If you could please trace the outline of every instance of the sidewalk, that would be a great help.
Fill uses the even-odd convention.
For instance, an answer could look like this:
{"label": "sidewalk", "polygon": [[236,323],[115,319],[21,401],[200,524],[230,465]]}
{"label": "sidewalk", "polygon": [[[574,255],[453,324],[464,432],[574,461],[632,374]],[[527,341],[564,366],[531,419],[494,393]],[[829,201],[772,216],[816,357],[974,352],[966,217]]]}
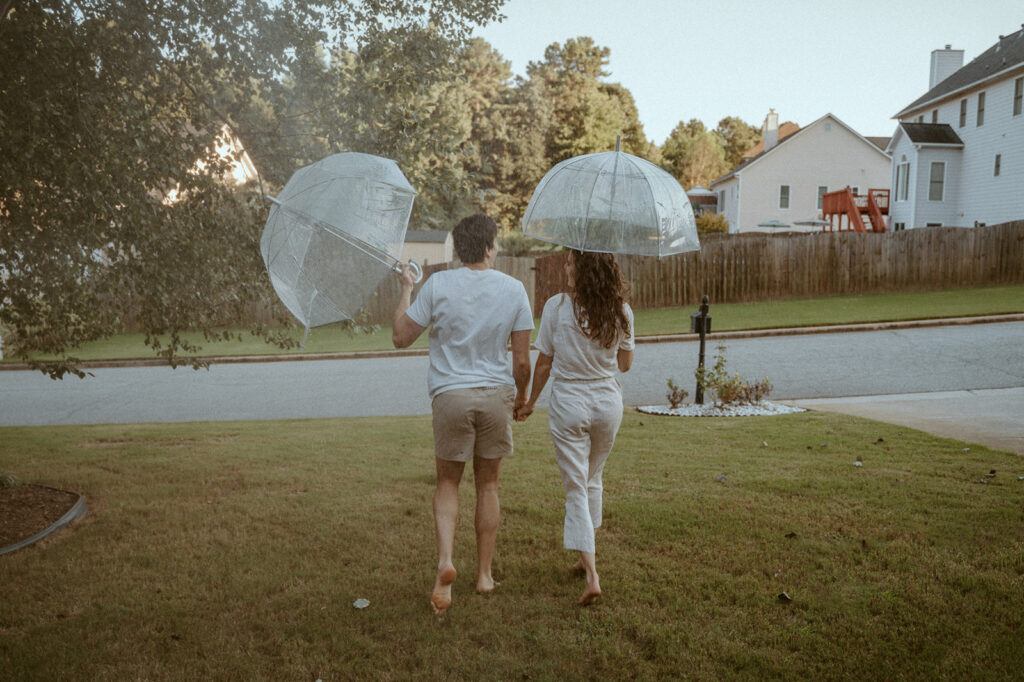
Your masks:
{"label": "sidewalk", "polygon": [[817,399],[783,400],[777,402],[813,410],[834,412],[902,425],[936,435],[979,444],[1024,455],[1024,388],[995,389]]}

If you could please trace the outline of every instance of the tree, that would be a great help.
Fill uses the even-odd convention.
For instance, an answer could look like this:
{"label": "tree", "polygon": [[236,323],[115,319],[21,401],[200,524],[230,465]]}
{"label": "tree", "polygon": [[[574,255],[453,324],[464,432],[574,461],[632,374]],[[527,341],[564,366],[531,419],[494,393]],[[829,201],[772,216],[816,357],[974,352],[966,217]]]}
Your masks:
{"label": "tree", "polygon": [[684,188],[691,189],[696,186],[708,184],[728,170],[721,138],[713,132],[707,130],[702,122],[692,118],[688,123],[679,122],[662,147],[663,167],[675,177]]}
{"label": "tree", "polygon": [[[449,75],[456,49],[466,41],[472,26],[496,19],[500,0],[376,0],[371,4],[356,0],[158,0],[144,4],[86,0],[43,0],[0,5],[0,179],[0,330],[9,356],[25,358],[38,351],[61,359],[38,365],[54,377],[81,373],[69,351],[84,342],[121,331],[128,316],[146,333],[148,343],[173,365],[180,353],[195,350],[181,340],[180,331],[194,327],[215,339],[214,326],[255,300],[273,300],[258,254],[258,240],[266,209],[259,192],[235,190],[221,180],[235,160],[221,157],[216,148],[224,129],[247,145],[262,177],[279,184],[298,166],[325,152],[348,148],[400,156],[429,143],[430,126],[418,126],[415,107]],[[345,87],[330,88],[336,107],[328,109],[316,89],[335,79],[352,77]],[[179,201],[166,201],[169,191],[178,190]],[[333,127],[339,120],[354,124],[350,129]]]}
{"label": "tree", "polygon": [[741,162],[743,154],[761,141],[762,137],[760,128],[749,124],[736,117],[729,116],[720,120],[716,128],[716,132],[721,138],[724,149],[726,163],[729,169],[733,168]]}
{"label": "tree", "polygon": [[605,70],[610,54],[609,48],[598,46],[589,36],[567,40],[564,46],[554,43],[546,48],[544,62],[532,62],[526,67],[529,80],[551,107],[550,121],[546,133],[546,153],[548,161],[552,165],[574,156],[613,149],[617,136],[623,136],[623,150],[638,155],[650,154],[654,148],[643,133],[634,100],[626,88],[618,84],[609,84],[602,81],[609,74]]}

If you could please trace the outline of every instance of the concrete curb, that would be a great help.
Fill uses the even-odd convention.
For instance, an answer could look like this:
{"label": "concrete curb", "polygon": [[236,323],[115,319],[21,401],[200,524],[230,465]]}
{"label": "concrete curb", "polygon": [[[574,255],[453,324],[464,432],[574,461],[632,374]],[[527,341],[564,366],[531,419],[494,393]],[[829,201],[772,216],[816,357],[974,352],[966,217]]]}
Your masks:
{"label": "concrete curb", "polygon": [[[720,340],[814,334],[841,333],[909,329],[942,326],[951,326],[1024,321],[1024,313],[1011,314],[853,324],[714,332],[705,337],[710,341]],[[416,357],[427,356],[429,351],[425,349],[405,349],[398,350],[289,354],[277,355],[215,356],[198,358],[210,364],[229,364],[297,361],[308,361]],[[85,361],[78,364],[80,369],[167,366],[165,359],[147,359]],[[635,338],[637,344],[695,341],[700,337],[695,333],[643,336]],[[26,370],[33,369],[27,362],[0,362],[0,371]],[[181,357],[178,367],[189,367],[189,360]]]}

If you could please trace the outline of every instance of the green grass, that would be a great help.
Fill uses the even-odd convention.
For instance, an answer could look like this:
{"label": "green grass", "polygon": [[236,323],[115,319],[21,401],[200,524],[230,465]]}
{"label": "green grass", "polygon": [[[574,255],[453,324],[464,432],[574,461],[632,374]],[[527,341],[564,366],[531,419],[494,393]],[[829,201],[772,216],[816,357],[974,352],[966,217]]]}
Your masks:
{"label": "green grass", "polygon": [[[751,303],[711,304],[714,331],[778,328],[953,317],[1024,312],[1024,284],[934,291],[851,295],[789,299]],[[186,334],[185,339],[202,346],[202,357],[276,354],[331,353],[392,350],[390,326],[383,326],[375,333],[352,336],[336,324],[311,330],[303,348],[282,350],[240,330],[241,339],[228,342],[206,342],[200,333]],[[73,356],[85,361],[153,358],[155,353],[144,343],[144,335],[128,333],[93,342],[71,352]],[[635,311],[637,335],[656,335],[689,333],[689,309],[667,308]],[[429,341],[424,333],[411,348],[426,349]],[[290,334],[297,342],[302,340],[304,330],[294,329]],[[37,355],[36,360],[53,360],[53,356]]]}
{"label": "green grass", "polygon": [[[605,475],[605,525],[598,533],[598,565],[605,597],[586,610],[573,605],[583,585],[567,571],[574,558],[560,547],[564,499],[543,414],[516,428],[516,455],[504,465],[502,487],[503,517],[494,569],[501,586],[489,598],[473,594],[472,485],[467,472],[457,543],[454,606],[443,619],[431,614],[428,598],[436,563],[431,512],[433,469],[430,417],[0,429],[0,471],[85,493],[91,512],[70,530],[1,558],[0,667],[5,679],[173,680],[516,679],[1019,679],[1024,665],[1024,482],[1022,457],[867,420],[821,413],[769,417],[685,419],[627,413]],[[357,597],[371,600],[364,611],[351,607]],[[992,468],[998,473],[988,484],[977,483]]]}

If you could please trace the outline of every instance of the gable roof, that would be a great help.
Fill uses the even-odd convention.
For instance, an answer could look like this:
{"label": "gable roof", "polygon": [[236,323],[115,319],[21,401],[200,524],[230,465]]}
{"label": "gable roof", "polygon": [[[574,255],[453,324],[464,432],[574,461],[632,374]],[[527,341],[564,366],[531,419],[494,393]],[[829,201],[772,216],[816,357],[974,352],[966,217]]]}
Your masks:
{"label": "gable roof", "polygon": [[[780,142],[799,131],[800,127],[795,123],[790,121],[786,121],[779,126],[778,135],[778,141]],[[761,154],[764,150],[765,144],[763,139],[758,143],[742,154],[742,159],[749,159]]]}
{"label": "gable roof", "polygon": [[728,173],[716,179],[709,183],[709,188],[713,188],[717,184],[725,181],[758,162],[764,157],[773,153],[785,143],[798,137],[806,131],[811,129],[828,118],[834,121],[863,141],[876,151],[884,156],[888,157],[886,151],[873,142],[858,133],[831,113],[827,113],[812,123],[793,134],[779,141],[776,145],[752,158],[741,163]]}
{"label": "gable roof", "polygon": [[910,141],[916,144],[931,145],[963,145],[962,141],[957,134],[949,124],[900,122],[900,126],[906,134]]}
{"label": "gable roof", "polygon": [[424,243],[444,243],[448,238],[451,232],[444,230],[408,230],[405,238],[405,242]]}
{"label": "gable roof", "polygon": [[891,139],[891,137],[885,136],[866,136],[865,138],[881,150],[886,150]]}
{"label": "gable roof", "polygon": [[892,118],[899,118],[909,115],[918,110],[972,87],[1017,69],[1024,69],[1024,24],[1022,29],[1012,34],[1000,37],[999,41],[983,53],[938,84],[898,113]]}

